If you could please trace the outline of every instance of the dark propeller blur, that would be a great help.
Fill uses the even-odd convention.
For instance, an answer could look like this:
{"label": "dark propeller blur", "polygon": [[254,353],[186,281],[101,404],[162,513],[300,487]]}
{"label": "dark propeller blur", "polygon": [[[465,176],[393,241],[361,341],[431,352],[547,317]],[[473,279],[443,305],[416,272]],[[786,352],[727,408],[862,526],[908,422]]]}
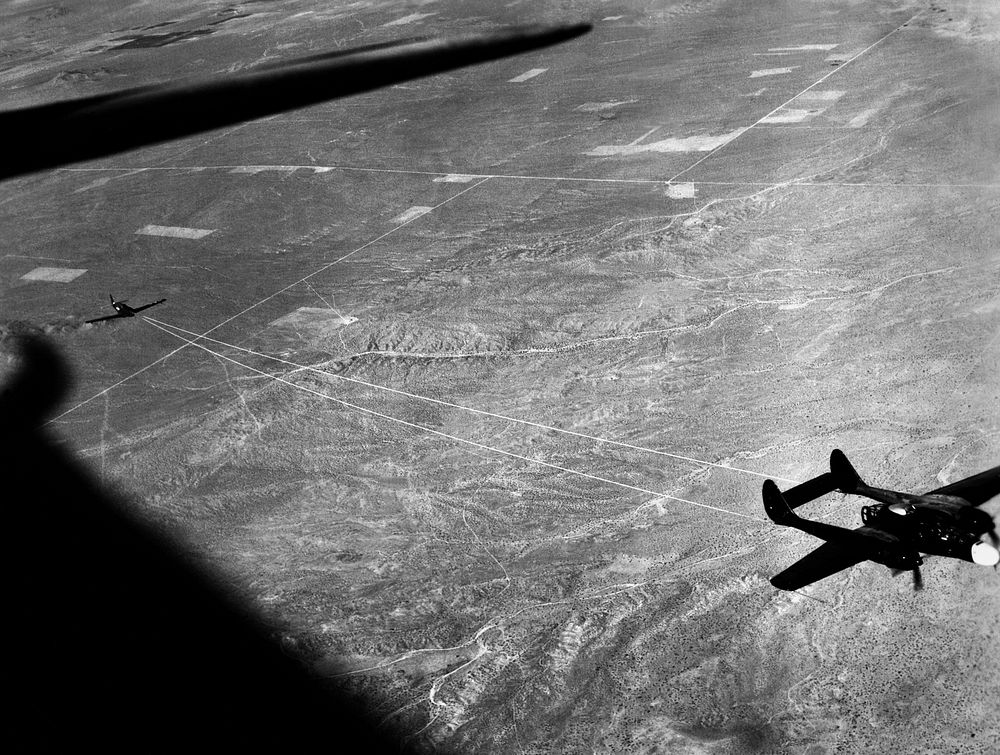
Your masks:
{"label": "dark propeller blur", "polygon": [[515,27],[494,33],[390,43],[305,57],[259,67],[246,73],[180,81],[0,113],[0,128],[12,148],[0,168],[0,179],[105,156],[363,92],[478,63],[519,54],[578,37],[590,29],[589,23],[576,25]]}
{"label": "dark propeller blur", "polygon": [[[11,696],[4,741],[20,752],[63,752],[89,749],[105,752],[178,752],[186,749],[301,752],[320,748],[371,753],[411,751],[406,741],[365,712],[363,700],[350,699],[314,674],[275,639],[275,631],[238,600],[169,536],[135,514],[125,502],[105,489],[42,426],[71,389],[69,366],[48,341],[27,338],[16,345],[20,366],[0,388],[0,455],[5,461],[7,504],[9,542],[2,551],[9,608],[4,674]],[[522,28],[454,39],[391,43],[267,65],[245,74],[173,83],[0,113],[0,125],[11,146],[0,170],[2,179],[105,156],[557,43],[587,32],[589,25]],[[117,317],[130,308],[112,298]]]}

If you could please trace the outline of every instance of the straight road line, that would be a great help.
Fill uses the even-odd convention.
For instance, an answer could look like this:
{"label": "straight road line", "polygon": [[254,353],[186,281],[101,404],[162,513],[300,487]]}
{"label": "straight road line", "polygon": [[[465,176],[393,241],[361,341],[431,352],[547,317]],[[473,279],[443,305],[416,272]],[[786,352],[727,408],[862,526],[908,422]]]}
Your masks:
{"label": "straight road line", "polygon": [[[270,300],[366,249],[416,220],[445,205],[486,182],[489,178],[484,178],[434,206],[427,212],[400,223],[391,229],[354,250],[322,266],[316,270],[254,303],[202,333],[199,337],[206,336]],[[48,421],[46,425],[55,422],[123,384],[156,365],[163,362],[190,345],[186,343],[110,386],[82,401]]]}
{"label": "straight road line", "polygon": [[198,339],[188,339],[181,335],[153,322],[148,318],[143,318],[154,326],[185,342],[184,346],[194,346],[233,364],[301,391],[312,394],[356,411],[483,450],[566,473],[660,498],[666,499],[748,520],[768,523],[764,518],[682,498],[582,471],[566,467],[453,435],[349,402],[261,370],[220,353],[197,341]]}
{"label": "straight road line", "polygon": [[802,481],[776,476],[741,468],[611,439],[488,411],[385,386],[323,370],[205,336],[149,316],[143,316],[145,320],[158,327],[171,329],[182,341],[187,335],[254,356],[271,360],[299,370],[314,372],[332,379],[439,405],[495,419],[606,444],[617,446],[700,465],[796,484]]}
{"label": "straight road line", "polygon": [[[261,172],[304,169],[314,170],[397,174],[404,175],[445,177],[459,175],[473,179],[524,180],[562,182],[651,185],[665,185],[673,182],[674,178],[658,178],[642,179],[506,174],[486,174],[471,172],[413,170],[409,169],[374,168],[354,166],[285,165],[262,166],[213,165],[209,166],[189,166],[155,167],[142,169],[130,168],[86,168],[62,169],[67,171],[84,172],[200,171],[211,170],[229,171],[240,168],[263,168]],[[783,183],[789,186],[820,187],[850,187],[892,189],[958,188],[977,189],[1000,189],[1000,183],[967,183],[917,182],[895,183],[865,182],[799,181],[793,179],[785,182],[751,181],[703,181],[686,179],[680,183],[709,186],[726,186],[739,187],[772,186],[776,183]],[[784,126],[764,128],[789,128]]]}
{"label": "straight road line", "polygon": [[871,50],[878,46],[912,22],[926,11],[921,10],[905,22],[889,32],[867,47],[860,51],[789,99],[763,116],[754,123],[744,129],[732,139],[709,152],[694,163],[672,177],[670,181],[675,180],[704,162],[762,122],[767,118],[777,113],[803,94],[817,86]]}

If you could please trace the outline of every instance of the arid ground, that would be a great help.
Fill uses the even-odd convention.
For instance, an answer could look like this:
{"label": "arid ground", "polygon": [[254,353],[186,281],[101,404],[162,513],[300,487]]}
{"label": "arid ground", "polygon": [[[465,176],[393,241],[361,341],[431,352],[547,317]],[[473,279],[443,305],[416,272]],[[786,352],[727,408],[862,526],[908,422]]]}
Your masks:
{"label": "arid ground", "polygon": [[[369,695],[378,716],[429,750],[505,753],[994,752],[1000,733],[1000,582],[995,571],[959,561],[928,560],[923,591],[869,562],[792,594],[767,582],[818,542],[766,520],[759,496],[764,477],[786,486],[824,471],[831,448],[842,448],[871,483],[918,493],[998,464],[1000,442],[1000,14],[989,0],[590,0],[494,3],[485,0],[21,3],[3,4],[0,89],[6,109],[405,37],[490,30],[503,24],[593,20],[593,32],[565,45],[102,160],[11,181],[0,187],[0,334],[46,331],[75,366],[75,395],[51,425],[111,487],[129,491],[136,509],[179,532],[287,633],[287,642],[325,674]],[[831,494],[803,511],[844,526],[858,527],[860,501]],[[83,325],[109,312],[108,292],[135,305],[167,297],[144,318]]]}

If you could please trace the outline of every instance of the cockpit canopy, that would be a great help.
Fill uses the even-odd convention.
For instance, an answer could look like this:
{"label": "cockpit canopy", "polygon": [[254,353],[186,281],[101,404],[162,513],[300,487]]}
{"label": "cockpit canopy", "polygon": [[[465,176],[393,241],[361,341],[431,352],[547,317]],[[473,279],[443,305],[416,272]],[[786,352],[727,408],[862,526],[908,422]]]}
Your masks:
{"label": "cockpit canopy", "polygon": [[914,513],[916,509],[913,503],[905,502],[888,504],[882,503],[862,507],[862,519],[865,524],[870,524],[880,520],[885,521],[883,517],[885,516],[886,512],[891,512],[893,515],[905,517]]}

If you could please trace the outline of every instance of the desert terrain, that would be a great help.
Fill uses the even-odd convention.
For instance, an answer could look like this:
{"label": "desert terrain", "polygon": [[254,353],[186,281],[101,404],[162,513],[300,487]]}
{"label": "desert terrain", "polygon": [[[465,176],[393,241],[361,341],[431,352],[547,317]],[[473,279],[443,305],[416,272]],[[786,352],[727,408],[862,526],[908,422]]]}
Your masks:
{"label": "desert terrain", "polygon": [[[767,582],[819,542],[769,522],[760,503],[764,478],[788,486],[824,471],[831,448],[842,448],[872,484],[919,493],[996,465],[1000,454],[1000,15],[988,0],[762,0],[585,0],[496,4],[483,0],[55,3],[26,0],[4,4],[0,85],[6,109],[395,39],[489,30],[505,24],[592,20],[593,32],[568,44],[109,158],[6,182],[0,189],[0,335],[46,332],[75,366],[75,394],[49,426],[141,514],[176,531],[283,631],[287,645],[335,683],[367,696],[378,718],[425,751],[518,753],[993,752],[1000,737],[1000,583],[994,569],[930,558],[923,591],[868,562],[792,594]],[[861,501],[835,494],[808,505],[807,515],[856,528]],[[137,305],[167,297],[145,318],[84,325],[109,312],[108,292]]]}

